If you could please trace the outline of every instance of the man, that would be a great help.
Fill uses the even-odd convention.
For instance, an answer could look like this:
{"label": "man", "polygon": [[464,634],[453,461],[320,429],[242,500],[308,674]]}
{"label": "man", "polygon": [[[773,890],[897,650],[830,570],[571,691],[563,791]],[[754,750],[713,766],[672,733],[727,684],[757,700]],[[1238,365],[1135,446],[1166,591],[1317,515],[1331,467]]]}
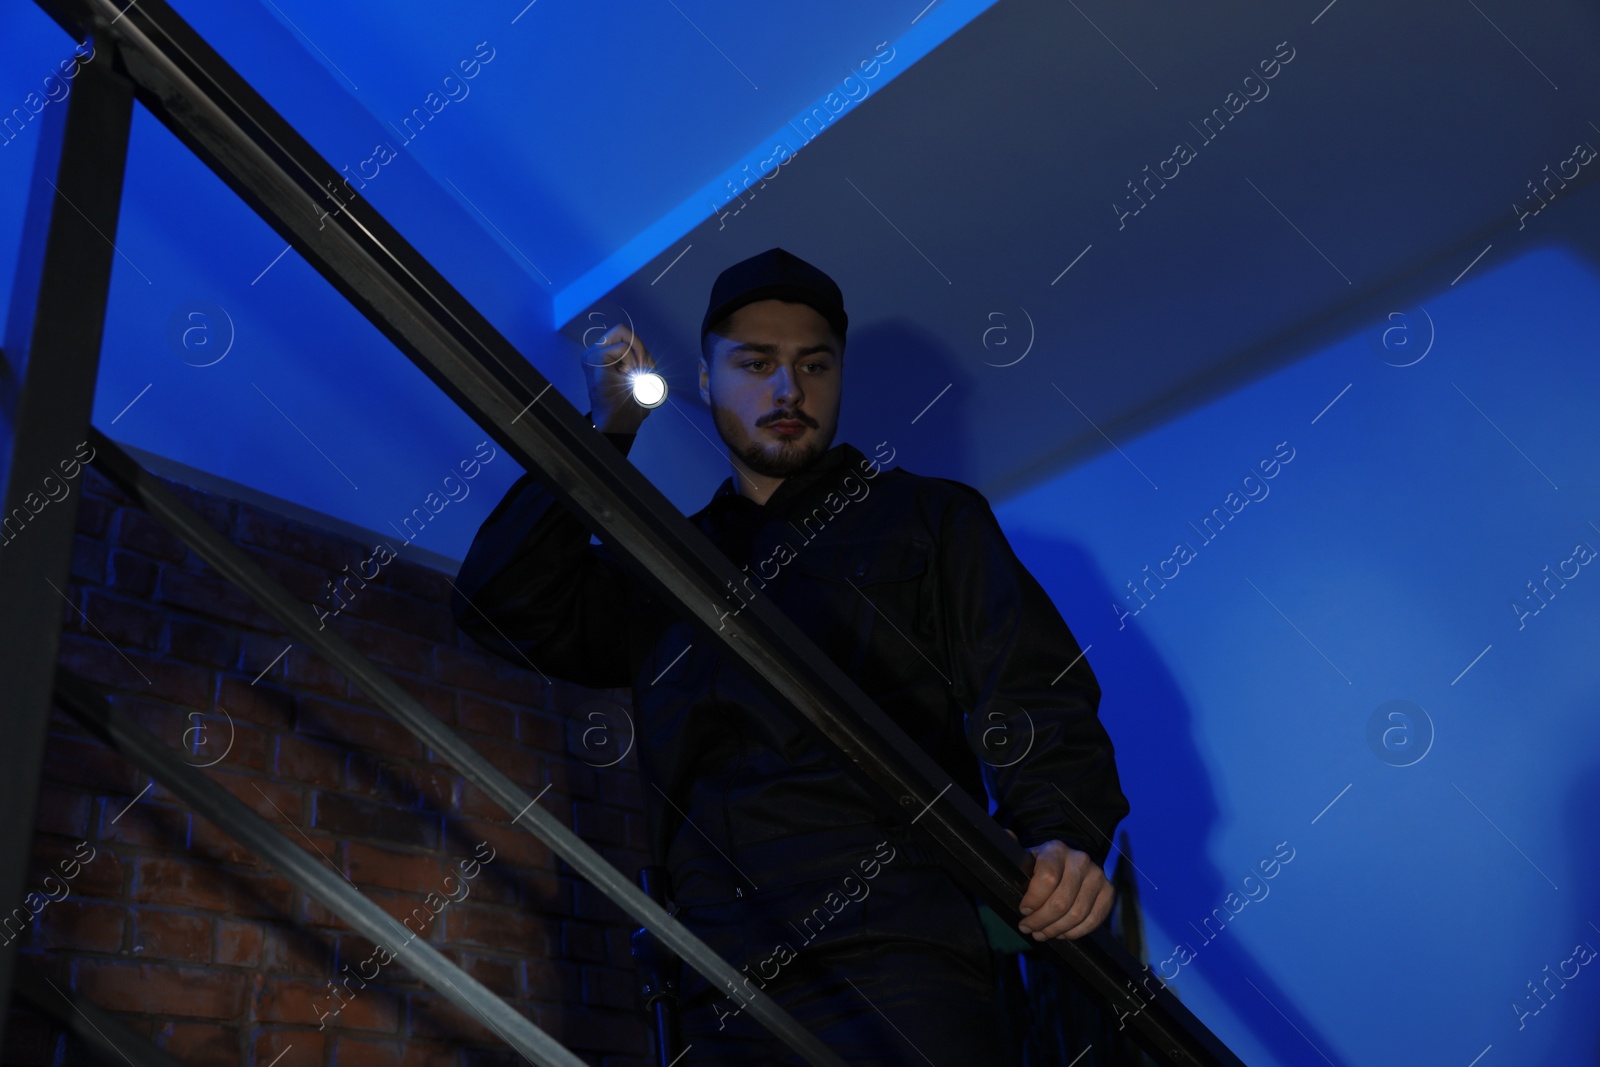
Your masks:
{"label": "man", "polygon": [[[885,441],[871,461],[849,443],[836,445],[847,321],[839,288],[820,270],[777,247],[730,267],[717,278],[702,325],[701,392],[727,450],[733,474],[691,521],[749,576],[728,598],[724,619],[757,594],[772,600],[977,801],[995,800],[994,817],[1036,857],[1019,928],[1036,939],[1083,937],[1109,915],[1113,893],[1103,871],[1115,825],[1127,814],[1109,740],[1097,717],[1099,687],[1059,612],[1011,551],[985,499],[968,485],[885,467]],[[911,836],[908,814],[887,811],[721,654],[714,638],[671,611],[529,475],[522,477],[487,518],[462,566],[453,608],[461,628],[487,648],[583,686],[631,686],[652,863],[667,866],[679,919],[850,1062],[954,1065],[1001,1062],[994,1022],[990,950],[975,903]],[[684,1039],[695,1063],[799,1063],[744,1014],[738,990],[715,989],[686,969],[682,985]],[[629,374],[655,363],[627,326],[617,326],[585,353],[592,421],[625,455],[648,411],[631,400]]]}

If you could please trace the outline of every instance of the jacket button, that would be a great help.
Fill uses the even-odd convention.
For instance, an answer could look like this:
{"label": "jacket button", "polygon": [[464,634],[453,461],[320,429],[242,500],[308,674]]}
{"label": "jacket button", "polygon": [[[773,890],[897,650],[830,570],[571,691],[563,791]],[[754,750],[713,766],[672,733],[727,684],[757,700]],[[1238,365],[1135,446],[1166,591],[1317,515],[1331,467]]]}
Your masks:
{"label": "jacket button", "polygon": [[854,572],[854,576],[858,578],[865,576],[869,570],[869,566],[865,561],[857,565]]}

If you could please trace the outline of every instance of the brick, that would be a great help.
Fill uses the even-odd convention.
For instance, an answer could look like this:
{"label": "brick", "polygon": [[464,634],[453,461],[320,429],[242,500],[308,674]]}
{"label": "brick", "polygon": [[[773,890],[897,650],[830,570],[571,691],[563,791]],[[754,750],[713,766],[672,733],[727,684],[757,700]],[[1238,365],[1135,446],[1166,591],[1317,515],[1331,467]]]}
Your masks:
{"label": "brick", "polygon": [[[553,791],[567,797],[587,799],[595,799],[598,795],[598,779],[601,772],[594,767],[575,759],[560,759],[554,756],[545,758],[546,781],[553,784]],[[604,773],[614,773],[619,768],[607,768]]]}
{"label": "brick", "polygon": [[130,551],[113,548],[107,554],[102,584],[122,594],[142,600],[150,599],[155,589],[159,572],[159,565],[146,557]]}
{"label": "brick", "polygon": [[434,649],[432,677],[443,684],[528,706],[541,704],[546,683],[534,666],[520,669],[483,652],[463,650],[442,646]]}
{"label": "brick", "polygon": [[214,957],[216,964],[256,968],[261,960],[264,941],[264,929],[262,925],[228,918],[219,918],[216,923]]}
{"label": "brick", "polygon": [[140,908],[134,912],[134,934],[132,952],[147,958],[169,959],[193,963],[207,963],[211,961],[212,938],[212,925],[209,918],[197,915]]}
{"label": "brick", "polygon": [[471,818],[493,820],[508,820],[513,812],[508,812],[486,794],[464,778],[460,784],[459,802],[456,809],[460,814]]}
{"label": "brick", "polygon": [[581,1003],[582,983],[580,965],[564,960],[549,958],[531,958],[524,961],[524,986],[529,997],[539,1000],[565,1004]]}
{"label": "brick", "polygon": [[599,798],[602,803],[635,812],[643,811],[645,788],[640,778],[635,774],[613,768],[617,773],[607,773],[599,775],[597,779]]}
{"label": "brick", "polygon": [[183,504],[200,514],[207,523],[220,532],[231,537],[234,526],[234,514],[241,506],[235,501],[166,477],[158,476],[162,484]]}
{"label": "brick", "polygon": [[499,1042],[500,1038],[483,1024],[475,1013],[470,1014],[444,998],[435,994],[411,994],[407,999],[408,1036],[415,1038],[446,1040],[454,1042],[467,1041],[486,1044]]}
{"label": "brick", "polygon": [[525,1062],[523,1057],[502,1045],[498,1047],[481,1048],[465,1046],[461,1047],[461,1067],[520,1067]]}
{"label": "brick", "polygon": [[207,968],[185,967],[151,963],[133,965],[86,959],[77,964],[78,993],[106,1011],[209,1019],[234,1019],[244,1010],[248,999],[249,981],[246,975]]}
{"label": "brick", "polygon": [[[315,1029],[269,1028],[256,1027],[253,1033],[254,1064],[258,1067],[290,1067],[291,1061],[294,1067],[315,1067],[325,1062],[325,1045],[328,1039],[326,1033]],[[295,1050],[292,1056],[284,1056],[291,1049]]]}
{"label": "brick", "polygon": [[540,755],[514,743],[507,743],[484,738],[471,738],[470,742],[473,749],[514,782],[526,788],[530,787],[536,792],[545,785],[544,762]]}
{"label": "brick", "polygon": [[[221,750],[213,751],[203,748],[196,758],[202,763],[221,758],[216,765],[254,770],[266,774],[271,774],[274,756],[275,738],[271,733],[249,724],[235,721],[232,725],[233,743],[224,756]],[[205,734],[207,745],[214,747],[226,743],[228,720],[225,718]]]}
{"label": "brick", "polygon": [[[381,624],[379,619],[367,619],[358,614],[354,616],[354,623],[345,627],[341,632],[358,651],[378,664],[390,670],[401,671],[425,670],[436,643],[421,638],[413,637]],[[360,594],[355,606],[359,607],[372,589]],[[352,611],[346,610],[340,620],[349,623],[352,618]]]}
{"label": "brick", "polygon": [[264,979],[258,982],[252,1016],[259,1021],[316,1024],[322,1016],[318,1013],[327,1011],[328,991],[321,983]]}
{"label": "brick", "polygon": [[314,978],[331,974],[334,969],[334,949],[326,938],[301,927],[283,924],[266,924],[261,928],[263,939],[259,971],[270,974]]}
{"label": "brick", "polygon": [[75,952],[115,953],[121,951],[126,923],[126,909],[119,906],[76,900],[68,898],[51,904],[39,914],[38,934],[29,943],[29,948]]}
{"label": "brick", "polygon": [[352,979],[348,986],[338,985],[339,995],[334,994],[329,983],[336,980],[330,973],[316,981],[267,978],[260,979],[255,999],[255,1019],[265,1022],[316,1026],[325,1019],[327,1029],[354,1029],[395,1033],[399,1024],[399,998],[381,986],[362,987],[359,979]]}
{"label": "brick", "polygon": [[122,757],[97,740],[52,734],[47,743],[42,764],[42,776],[47,780],[69,783],[90,785],[98,791],[110,794],[120,794],[129,800],[142,789],[146,779]]}
{"label": "brick", "polygon": [[277,738],[277,752],[274,770],[278,778],[308,785],[333,788],[342,785],[344,754],[343,749],[338,746],[326,744],[295,736],[282,736]]}
{"label": "brick", "polygon": [[526,746],[548,753],[558,753],[564,751],[565,724],[554,715],[540,708],[522,712],[518,716],[518,739]]}
{"label": "brick", "polygon": [[172,907],[186,907],[228,915],[269,918],[288,916],[294,892],[288,882],[276,876],[227,870],[218,867],[159,857],[144,856],[136,859],[132,898],[136,901],[156,903]]}
{"label": "brick", "polygon": [[113,508],[108,503],[104,496],[91,487],[86,487],[84,494],[79,499],[76,526],[77,532],[97,540],[103,540],[108,526]]}
{"label": "brick", "polygon": [[427,765],[411,766],[383,762],[352,752],[345,763],[346,771],[345,784],[348,791],[384,802],[406,807],[426,807],[436,811],[447,810],[454,806],[454,779],[445,770]]}
{"label": "brick", "polygon": [[160,603],[200,616],[259,631],[273,631],[278,623],[262,608],[258,607],[248,595],[228,580],[209,572],[193,572],[169,566],[161,570],[156,597]]}
{"label": "brick", "polygon": [[133,693],[113,694],[113,706],[125,717],[132,720],[138,727],[150,733],[167,747],[180,750],[188,750],[197,735],[190,732],[197,720],[203,724],[201,736],[209,729],[209,723],[204,713],[157,700],[152,700]]}
{"label": "brick", "polygon": [[426,603],[369,581],[365,588],[358,589],[346,614],[352,611],[360,618],[376,622],[432,645],[447,643],[451,640],[454,623],[445,600]]}
{"label": "brick", "polygon": [[175,659],[219,669],[231,666],[237,654],[238,638],[233,630],[207,621],[168,616],[161,637],[161,648],[165,654]]}
{"label": "brick", "polygon": [[316,656],[304,646],[291,642],[275,633],[269,634],[242,632],[240,636],[240,655],[237,666],[246,686],[252,683],[270,685],[275,681],[281,684],[286,678],[286,664],[290,656],[295,655],[297,648],[301,656]]}
{"label": "brick", "polygon": [[119,651],[97,635],[89,637],[70,632],[62,632],[58,662],[102,690],[128,690],[191,707],[210,707],[210,675],[193,667],[170,661],[153,659],[136,648],[126,647]]}
{"label": "brick", "polygon": [[444,940],[453,945],[475,945],[492,948],[498,951],[528,955],[545,955],[550,952],[553,939],[547,923],[538,918],[519,911],[477,905],[469,901],[449,906],[443,913],[446,929]]}
{"label": "brick", "polygon": [[[236,840],[205,818],[197,816],[192,823],[189,850],[190,855],[195,858],[210,860],[218,864],[258,868],[262,866],[260,859],[252,849]],[[287,830],[279,819],[279,828]]]}
{"label": "brick", "polygon": [[182,849],[188,847],[192,815],[186,809],[153,803],[148,795],[144,799],[123,811],[121,805],[107,807],[100,830],[100,838],[106,841],[159,849]]}
{"label": "brick", "polygon": [[157,519],[141,508],[131,506],[118,509],[112,517],[112,540],[116,543],[152,558],[181,564],[187,552],[182,541]]}
{"label": "brick", "polygon": [[397,592],[431,604],[436,604],[448,610],[454,573],[446,574],[424,564],[407,560],[396,559],[384,568],[382,575],[385,584]]}
{"label": "brick", "polygon": [[583,1003],[591,1006],[615,1008],[630,1011],[635,1010],[639,1007],[634,973],[616,968],[594,967],[583,967]]}
{"label": "brick", "polygon": [[536,868],[555,872],[557,861],[551,849],[530,832],[512,824],[507,819],[499,823],[463,820],[452,823],[452,837],[469,843],[466,852],[477,856],[480,843],[488,845],[487,853],[491,858],[482,866],[487,869],[505,866],[524,868]]}
{"label": "brick", "polygon": [[342,746],[373,750],[412,759],[420,758],[423,750],[420,742],[400,723],[384,714],[365,711],[350,705],[339,704],[313,696],[300,699],[295,732],[336,742]]}
{"label": "brick", "polygon": [[566,920],[561,923],[561,954],[565,959],[606,963],[610,955],[604,927],[593,923]]}
{"label": "brick", "polygon": [[353,574],[357,572],[361,561],[370,555],[370,550],[349,539],[246,506],[240,509],[235,535],[239,544],[301,561],[329,572],[329,578],[348,564]]}
{"label": "brick", "polygon": [[156,1045],[187,1067],[236,1067],[240,1060],[240,1033],[237,1027],[211,1024],[176,1022],[167,1022],[157,1030]]}
{"label": "brick", "polygon": [[93,805],[91,796],[87,793],[44,782],[40,787],[37,804],[36,830],[81,838],[87,833],[90,815]]}
{"label": "brick", "polygon": [[299,560],[261,552],[250,552],[252,559],[270,579],[276,582],[294,598],[308,605],[321,603],[327,607],[331,603],[325,584],[333,576],[313,565]]}
{"label": "brick", "polygon": [[304,827],[306,822],[303,812],[303,788],[297,783],[286,783],[269,778],[230,772],[223,764],[203,771],[215,782],[263,818],[273,823],[293,837],[293,827],[283,825],[286,819],[295,826]]}
{"label": "brick", "polygon": [[106,581],[107,551],[104,545],[93,539],[80,534],[74,536],[69,568],[69,580],[75,584],[102,586]]}
{"label": "brick", "polygon": [[439,891],[445,871],[438,857],[383,849],[353,841],[348,845],[346,853],[346,869],[350,879],[359,886],[374,885],[418,895]]}
{"label": "brick", "polygon": [[573,916],[608,925],[636,925],[626,913],[597,887],[582,879],[574,879],[572,883]]}
{"label": "brick", "polygon": [[[109,845],[102,842],[88,842],[87,847],[79,848],[81,842],[36,836],[30,862],[30,872],[26,883],[31,889],[40,885],[45,874],[65,879],[70,873],[70,891],[73,895],[96,897],[117,897],[123,895],[124,867]],[[79,855],[89,856],[85,862],[76,860]]]}
{"label": "brick", "polygon": [[429,812],[407,810],[320,789],[315,795],[313,825],[318,829],[340,836],[365,838],[434,850],[439,844],[440,821],[438,816]]}
{"label": "brick", "polygon": [[469,975],[503,998],[514,998],[520,991],[520,960],[465,954],[460,964]]}
{"label": "brick", "polygon": [[[403,895],[387,890],[375,888],[364,890],[364,895],[398,922],[411,914],[413,909],[420,906],[420,898],[414,895]],[[348,926],[330,910],[308,895],[304,895],[300,923],[305,926],[328,927],[340,930],[349,930]]]}
{"label": "brick", "polygon": [[585,687],[559,679],[555,679],[546,690],[540,705],[563,719],[580,720],[588,705],[622,703],[611,699],[606,695],[608,691]]}
{"label": "brick", "polygon": [[458,699],[458,724],[462,730],[512,740],[517,738],[517,711],[513,706],[462,692]]}
{"label": "brick", "polygon": [[[217,692],[217,705],[226,708],[233,720],[248,722],[270,730],[292,730],[296,717],[296,695],[273,681],[271,675],[252,685],[253,672],[248,678],[224,673],[220,677]],[[273,673],[283,669],[281,660]],[[264,661],[255,671],[258,672],[267,665]],[[295,655],[295,650],[290,650],[289,656]]]}
{"label": "brick", "polygon": [[446,886],[441,882],[440,892],[475,901],[479,904],[497,904],[509,907],[518,906],[520,899],[520,889],[515,871],[508,868],[496,869],[493,863],[484,864],[471,855],[470,846],[465,842],[452,838],[447,846],[449,852],[460,855],[445,855],[445,876],[455,879]]}
{"label": "brick", "polygon": [[333,666],[315,649],[296,644],[274,669],[274,673],[282,672],[288,686],[298,691],[343,698],[350,692],[350,687],[343,673]]}
{"label": "brick", "polygon": [[551,872],[519,872],[519,877],[523,906],[534,913],[548,915],[573,915],[572,896],[573,878],[564,877]]}
{"label": "brick", "polygon": [[151,651],[157,650],[163,618],[161,613],[142,604],[121,600],[92,589],[86,592],[82,606],[84,614],[78,618],[77,628],[81,632],[96,634],[125,651],[131,646]]}

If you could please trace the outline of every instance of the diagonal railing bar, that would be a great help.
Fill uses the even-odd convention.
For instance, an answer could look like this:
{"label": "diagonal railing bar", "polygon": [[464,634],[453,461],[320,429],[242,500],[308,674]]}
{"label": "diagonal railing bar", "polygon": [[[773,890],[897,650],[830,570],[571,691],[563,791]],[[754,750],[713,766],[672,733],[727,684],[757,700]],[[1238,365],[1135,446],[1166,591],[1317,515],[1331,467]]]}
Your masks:
{"label": "diagonal railing bar", "polygon": [[[112,40],[138,99],[457,404],[625,560],[636,575],[697,623],[750,681],[839,758],[842,766],[893,811],[920,812],[913,832],[935,849],[946,871],[1014,923],[1032,860],[966,793],[773,603],[760,595],[732,615],[723,607],[726,588],[736,588],[743,574],[581,415],[387,220],[345,188],[339,199],[341,175],[162,0],[145,0],[120,7],[111,0],[35,0],[71,34]],[[1102,929],[1075,941],[1054,939],[1041,943],[1167,1063],[1239,1065],[1239,1060],[1164,987],[1141,996],[1135,986],[1150,975]]]}
{"label": "diagonal railing bar", "polygon": [[[331,629],[326,629],[309,606],[301,602],[111,440],[92,427],[89,432],[95,451],[94,466],[123,492],[171,530],[216,571],[242,589],[299,641],[314,649],[427,746],[440,760],[461,774],[511,816],[510,822],[530,832],[719,988],[740,989],[748,985],[743,976],[667,912],[580,837],[540,805],[376,665]],[[752,1014],[793,1049],[816,1067],[845,1067],[841,1060],[759,989],[738,993]]]}
{"label": "diagonal railing bar", "polygon": [[414,935],[330,867],[319,861],[242,801],[170,750],[153,734],[113,711],[106,696],[66,668],[57,668],[55,699],[102,739],[220,829],[247,847],[377,946],[381,945],[427,985],[484,1023],[514,1049],[542,1067],[588,1067],[578,1057],[423,940]]}

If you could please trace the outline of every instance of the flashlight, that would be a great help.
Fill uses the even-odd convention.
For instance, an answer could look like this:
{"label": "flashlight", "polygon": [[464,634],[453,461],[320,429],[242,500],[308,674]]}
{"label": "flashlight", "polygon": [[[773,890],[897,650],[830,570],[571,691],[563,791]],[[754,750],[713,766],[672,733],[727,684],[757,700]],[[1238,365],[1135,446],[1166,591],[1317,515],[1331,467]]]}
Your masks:
{"label": "flashlight", "polygon": [[646,370],[640,370],[629,374],[633,400],[642,407],[649,409],[660,406],[667,399],[668,388],[666,379],[657,372]]}

